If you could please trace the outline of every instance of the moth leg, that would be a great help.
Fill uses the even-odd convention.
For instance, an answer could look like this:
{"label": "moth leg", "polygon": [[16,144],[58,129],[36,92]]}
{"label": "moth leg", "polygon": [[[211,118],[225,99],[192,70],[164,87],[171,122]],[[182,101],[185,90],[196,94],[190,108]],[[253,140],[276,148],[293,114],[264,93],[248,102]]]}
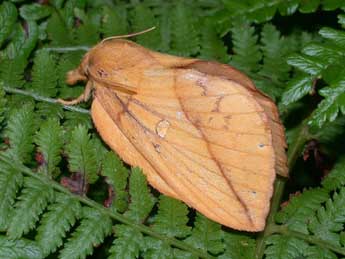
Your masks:
{"label": "moth leg", "polygon": [[91,95],[92,89],[93,89],[93,85],[92,81],[88,81],[85,88],[84,92],[78,97],[76,99],[70,100],[57,99],[57,102],[62,104],[65,105],[73,105],[77,104],[81,102],[85,102],[88,101]]}

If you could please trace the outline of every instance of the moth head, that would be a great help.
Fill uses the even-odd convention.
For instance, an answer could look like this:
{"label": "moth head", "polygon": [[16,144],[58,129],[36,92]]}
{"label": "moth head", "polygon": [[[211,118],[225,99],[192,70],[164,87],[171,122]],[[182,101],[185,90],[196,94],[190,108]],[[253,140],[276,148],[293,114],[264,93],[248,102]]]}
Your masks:
{"label": "moth head", "polygon": [[88,79],[88,74],[89,58],[89,54],[87,53],[84,57],[81,63],[77,69],[72,70],[67,73],[66,82],[71,85],[75,84],[80,81],[87,81]]}

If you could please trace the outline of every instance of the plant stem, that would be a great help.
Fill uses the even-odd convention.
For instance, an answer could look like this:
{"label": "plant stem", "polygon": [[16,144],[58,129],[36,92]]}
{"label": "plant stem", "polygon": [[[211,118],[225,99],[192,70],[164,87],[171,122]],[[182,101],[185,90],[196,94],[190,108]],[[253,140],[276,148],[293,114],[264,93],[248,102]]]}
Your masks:
{"label": "plant stem", "polygon": [[41,101],[54,104],[60,105],[66,110],[82,113],[86,114],[90,114],[89,110],[81,108],[74,106],[62,105],[64,104],[59,103],[57,99],[49,98],[50,97],[45,97],[38,95],[35,93],[30,91],[18,89],[16,88],[6,87],[4,86],[3,88],[5,92],[10,93],[18,94],[31,97],[37,101]]}
{"label": "plant stem", "polygon": [[275,181],[274,187],[274,191],[271,203],[270,211],[266,221],[266,226],[263,232],[261,232],[258,236],[256,244],[256,259],[259,259],[263,258],[264,253],[265,249],[265,241],[267,236],[269,236],[272,232],[270,228],[274,223],[274,218],[276,213],[279,209],[280,204],[284,190],[286,179],[285,179],[281,177],[279,175]]}
{"label": "plant stem", "polygon": [[[263,232],[261,232],[258,236],[256,244],[256,259],[260,259],[263,258],[266,245],[265,246],[265,242],[267,237],[273,233],[272,228],[275,228],[274,218],[278,210],[279,210],[280,204],[284,191],[285,184],[287,179],[277,176],[274,187],[274,192],[272,198],[270,211],[266,221],[266,226]],[[303,124],[297,139],[290,148],[288,152],[288,167],[290,172],[294,166],[304,147],[305,143],[309,140],[310,136],[308,129],[309,129],[307,125]]]}
{"label": "plant stem", "polygon": [[87,51],[91,49],[91,47],[87,46],[73,46],[69,47],[52,47],[44,48],[44,50],[56,52],[61,53],[71,52],[76,51]]}
{"label": "plant stem", "polygon": [[149,235],[165,242],[173,246],[189,252],[200,258],[209,259],[214,258],[214,257],[205,252],[201,251],[182,241],[172,238],[168,237],[156,232],[151,228],[142,224],[135,223],[121,214],[110,210],[104,207],[100,204],[86,197],[81,196],[73,194],[68,190],[62,186],[58,183],[43,176],[37,173],[35,173],[29,168],[23,165],[8,160],[10,159],[2,155],[0,158],[1,161],[8,164],[13,167],[14,167],[19,171],[44,183],[50,186],[56,190],[60,192],[64,193],[74,198],[85,205],[97,210],[115,220],[121,223],[128,225],[133,228],[145,234]]}

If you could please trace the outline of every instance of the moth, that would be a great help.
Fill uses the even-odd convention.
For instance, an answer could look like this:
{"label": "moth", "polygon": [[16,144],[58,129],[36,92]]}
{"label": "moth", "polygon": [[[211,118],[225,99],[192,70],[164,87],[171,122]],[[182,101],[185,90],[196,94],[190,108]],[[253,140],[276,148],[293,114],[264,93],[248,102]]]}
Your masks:
{"label": "moth", "polygon": [[73,101],[59,100],[65,104],[74,104],[88,100],[93,91],[93,98],[91,110],[92,119],[103,140],[128,164],[141,167],[151,185],[165,195],[181,200],[210,219],[237,230],[260,231],[264,229],[266,217],[268,213],[276,174],[287,176],[286,147],[284,132],[276,106],[269,97],[259,91],[248,77],[229,65],[192,58],[184,58],[156,52],[143,47],[131,41],[122,39],[110,39],[100,43],[87,52],[78,68],[68,73],[67,82],[74,85],[77,81],[86,81],[86,88],[82,95]]}

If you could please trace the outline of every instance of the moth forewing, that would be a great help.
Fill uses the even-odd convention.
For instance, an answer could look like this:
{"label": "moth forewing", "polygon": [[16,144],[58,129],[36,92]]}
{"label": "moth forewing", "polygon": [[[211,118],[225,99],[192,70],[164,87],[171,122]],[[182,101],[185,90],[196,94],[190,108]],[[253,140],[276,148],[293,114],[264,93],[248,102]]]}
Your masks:
{"label": "moth forewing", "polygon": [[216,63],[167,55],[151,51],[129,41],[119,40],[111,40],[99,44],[90,50],[78,71],[91,82],[95,93],[91,112],[94,123],[104,141],[128,164],[141,167],[146,175],[150,184],[162,193],[183,201],[209,218],[222,224],[240,230],[259,231],[264,228],[271,198],[276,171],[283,175],[287,174],[284,131],[280,122],[276,106],[268,97],[258,91],[246,76],[229,66]]}

